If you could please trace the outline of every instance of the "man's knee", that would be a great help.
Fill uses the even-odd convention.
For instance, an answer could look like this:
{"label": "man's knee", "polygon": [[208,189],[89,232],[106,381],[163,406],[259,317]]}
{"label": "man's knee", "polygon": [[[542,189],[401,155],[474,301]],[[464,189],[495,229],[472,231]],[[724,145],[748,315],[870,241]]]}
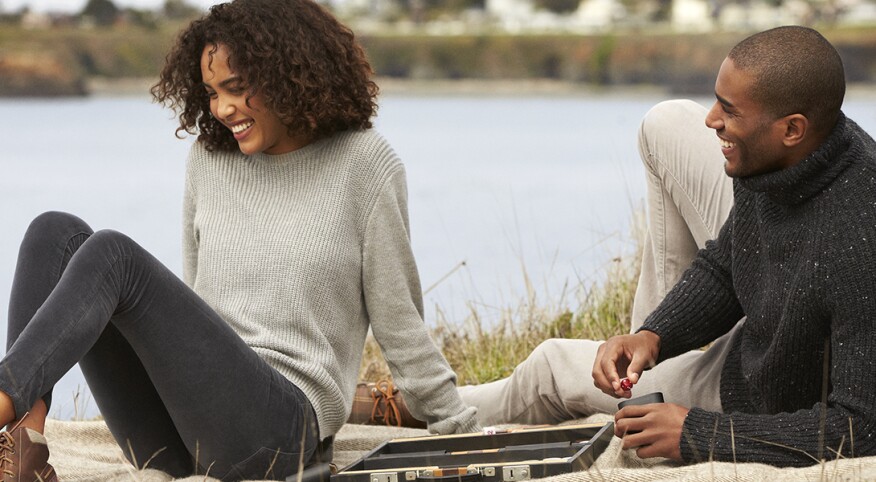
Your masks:
{"label": "man's knee", "polygon": [[552,390],[558,389],[557,384],[567,382],[570,377],[579,378],[582,374],[589,375],[592,361],[588,353],[598,348],[598,342],[587,340],[576,340],[555,338],[546,340],[539,344],[518,368],[524,370],[526,377],[535,385],[543,385],[548,387]]}
{"label": "man's knee", "polygon": [[683,139],[689,127],[694,125],[702,127],[707,112],[704,107],[693,101],[686,99],[676,99],[661,102],[652,107],[645,115],[640,125],[638,140],[642,160],[648,168],[652,168],[653,156],[659,144],[675,145],[674,140]]}
{"label": "man's knee", "polygon": [[526,364],[543,369],[549,369],[551,364],[551,355],[556,353],[560,349],[561,339],[557,339],[548,339],[540,343],[532,352],[526,360]]}

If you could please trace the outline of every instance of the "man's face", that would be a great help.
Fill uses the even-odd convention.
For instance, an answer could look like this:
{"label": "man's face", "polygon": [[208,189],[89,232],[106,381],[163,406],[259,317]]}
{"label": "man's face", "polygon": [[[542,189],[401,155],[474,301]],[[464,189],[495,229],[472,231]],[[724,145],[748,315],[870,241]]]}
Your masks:
{"label": "man's face", "polygon": [[715,92],[717,100],[706,117],[706,125],[715,130],[720,142],[722,152],[726,160],[724,167],[726,175],[736,178],[744,177],[776,171],[788,167],[794,163],[788,156],[788,151],[783,142],[786,127],[780,118],[776,118],[768,113],[751,95],[755,80],[751,73],[736,68],[732,60],[724,59],[716,81]]}

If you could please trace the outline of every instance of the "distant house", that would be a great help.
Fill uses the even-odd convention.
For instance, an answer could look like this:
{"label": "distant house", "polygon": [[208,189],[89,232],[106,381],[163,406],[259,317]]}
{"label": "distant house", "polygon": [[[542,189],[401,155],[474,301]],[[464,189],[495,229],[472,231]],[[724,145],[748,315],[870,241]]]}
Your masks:
{"label": "distant house", "polygon": [[711,13],[711,7],[708,1],[704,0],[674,0],[672,4],[671,15],[670,19],[673,29],[679,32],[705,32],[713,30],[714,25]]}
{"label": "distant house", "polygon": [[531,22],[535,12],[534,4],[532,0],[486,0],[485,9],[489,16],[496,19],[497,23],[506,30],[512,32],[524,30],[527,26]]}
{"label": "distant house", "polygon": [[739,30],[762,30],[782,25],[804,23],[804,18],[808,10],[808,2],[798,1],[793,0],[785,2],[783,6],[777,7],[761,0],[756,0],[746,6],[735,4],[730,4],[723,7],[718,16],[718,23],[722,29]]}
{"label": "distant house", "polygon": [[607,30],[628,16],[627,10],[619,0],[583,0],[574,14],[575,23],[583,30],[588,31],[600,31]]}
{"label": "distant house", "polygon": [[22,28],[27,29],[46,29],[52,27],[52,19],[50,15],[43,13],[28,10],[23,12],[20,20]]}
{"label": "distant house", "polygon": [[400,9],[398,1],[394,0],[347,0],[340,2],[334,2],[332,7],[337,13],[343,17],[364,17],[372,19],[385,19],[397,15]]}
{"label": "distant house", "polygon": [[876,25],[876,1],[870,0],[848,0],[844,6],[843,11],[839,12],[838,19],[839,22],[847,25],[870,26]]}

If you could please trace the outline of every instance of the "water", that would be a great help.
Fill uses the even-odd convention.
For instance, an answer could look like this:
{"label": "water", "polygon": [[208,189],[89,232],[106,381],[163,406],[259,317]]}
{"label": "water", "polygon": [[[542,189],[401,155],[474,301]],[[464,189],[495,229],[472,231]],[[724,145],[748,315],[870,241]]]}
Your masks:
{"label": "water", "polygon": [[[563,296],[574,306],[574,286],[598,280],[613,257],[633,249],[629,234],[632,214],[643,202],[645,188],[634,140],[640,119],[654,103],[664,99],[658,94],[607,94],[598,96],[384,96],[376,125],[407,164],[412,240],[424,289],[439,283],[425,295],[427,323],[434,323],[439,308],[456,322],[468,315],[470,302],[489,323],[503,307],[516,307],[525,290],[524,269],[542,303],[555,302]],[[170,114],[144,97],[102,97],[70,100],[0,100],[0,125],[4,150],[0,162],[0,224],[6,229],[0,243],[0,325],[5,325],[9,290],[20,238],[33,217],[46,210],[65,210],[79,215],[96,228],[113,228],[130,235],[174,271],[180,273],[180,210],[185,158],[191,141],[173,138],[175,123]],[[74,416],[73,392],[86,388],[77,367],[57,385],[52,415],[61,418]],[[850,94],[844,110],[870,132],[876,132],[876,95]],[[86,416],[97,413],[92,401],[86,408]]]}

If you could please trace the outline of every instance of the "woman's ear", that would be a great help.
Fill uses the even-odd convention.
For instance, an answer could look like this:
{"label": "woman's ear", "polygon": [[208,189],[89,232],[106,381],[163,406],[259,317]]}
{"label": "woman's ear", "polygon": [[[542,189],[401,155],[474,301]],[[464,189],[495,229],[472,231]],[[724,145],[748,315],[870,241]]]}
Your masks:
{"label": "woman's ear", "polygon": [[783,118],[784,127],[783,142],[786,147],[793,147],[798,145],[806,139],[806,137],[809,133],[809,120],[802,114],[792,114]]}

